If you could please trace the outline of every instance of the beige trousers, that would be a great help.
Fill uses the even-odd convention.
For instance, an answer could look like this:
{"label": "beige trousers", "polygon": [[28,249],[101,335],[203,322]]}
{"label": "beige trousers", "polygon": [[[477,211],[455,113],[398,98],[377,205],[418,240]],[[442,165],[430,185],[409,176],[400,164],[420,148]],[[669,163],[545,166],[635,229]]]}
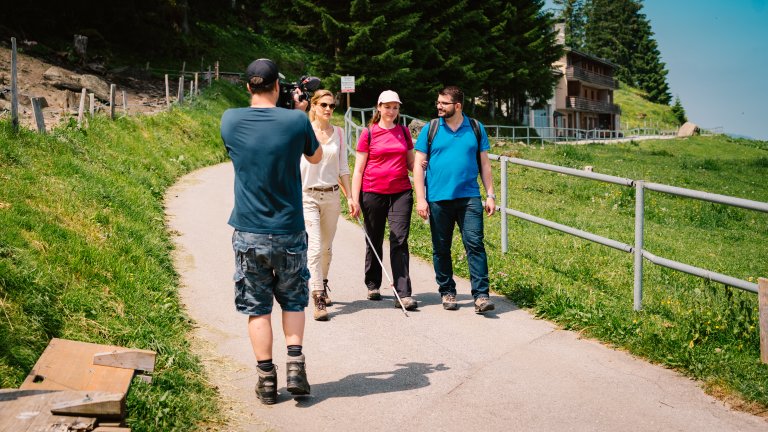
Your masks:
{"label": "beige trousers", "polygon": [[308,236],[308,246],[307,257],[310,274],[309,290],[323,290],[323,279],[327,279],[332,256],[332,243],[336,232],[338,219],[341,211],[339,190],[327,191],[303,190],[303,210],[306,229]]}

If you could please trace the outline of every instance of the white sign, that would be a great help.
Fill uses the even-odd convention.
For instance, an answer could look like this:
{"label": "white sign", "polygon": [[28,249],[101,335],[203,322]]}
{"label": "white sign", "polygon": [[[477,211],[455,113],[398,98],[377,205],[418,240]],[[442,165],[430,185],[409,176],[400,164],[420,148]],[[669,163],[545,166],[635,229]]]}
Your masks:
{"label": "white sign", "polygon": [[354,93],[355,91],[355,77],[353,76],[341,76],[341,92],[344,93]]}

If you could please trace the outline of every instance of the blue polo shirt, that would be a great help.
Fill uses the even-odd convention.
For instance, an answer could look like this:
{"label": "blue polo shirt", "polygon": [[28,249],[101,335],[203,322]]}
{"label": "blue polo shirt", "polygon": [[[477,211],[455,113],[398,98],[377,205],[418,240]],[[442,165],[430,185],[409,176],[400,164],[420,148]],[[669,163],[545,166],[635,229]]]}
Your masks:
{"label": "blue polo shirt", "polygon": [[[429,157],[429,162],[426,172],[426,198],[428,202],[432,202],[462,198],[481,197],[477,179],[479,172],[477,161],[477,139],[467,116],[464,116],[463,122],[456,131],[451,130],[446,124],[443,118],[439,119],[438,131],[433,140]],[[414,150],[427,154],[427,142],[429,122],[420,131]],[[479,123],[481,134],[481,152],[490,150],[490,146],[484,126]]]}
{"label": "blue polo shirt", "polygon": [[234,167],[235,176],[234,187],[234,206],[229,221],[230,225],[240,231],[261,234],[290,234],[305,230],[303,213],[300,168],[302,154],[312,156],[319,145],[307,115],[301,111],[281,108],[247,108],[228,109],[221,118],[221,135]]}

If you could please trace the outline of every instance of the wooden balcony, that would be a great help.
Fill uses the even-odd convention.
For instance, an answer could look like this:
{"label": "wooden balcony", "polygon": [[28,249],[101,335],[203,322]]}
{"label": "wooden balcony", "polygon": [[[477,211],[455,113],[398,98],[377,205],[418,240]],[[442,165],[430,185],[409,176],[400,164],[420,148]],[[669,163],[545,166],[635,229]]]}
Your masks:
{"label": "wooden balcony", "polygon": [[571,81],[577,80],[600,88],[609,89],[618,89],[618,81],[612,77],[595,73],[580,67],[572,66],[566,67],[566,78]]}
{"label": "wooden balcony", "polygon": [[600,113],[621,114],[621,110],[618,105],[606,102],[587,99],[579,97],[570,96],[566,98],[566,108],[581,111]]}

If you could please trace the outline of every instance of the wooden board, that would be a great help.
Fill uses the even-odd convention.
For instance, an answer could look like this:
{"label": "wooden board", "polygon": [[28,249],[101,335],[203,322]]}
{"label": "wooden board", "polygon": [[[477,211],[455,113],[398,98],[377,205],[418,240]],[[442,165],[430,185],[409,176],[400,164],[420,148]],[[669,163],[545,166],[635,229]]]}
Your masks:
{"label": "wooden board", "polygon": [[154,351],[133,349],[124,349],[94,354],[93,363],[100,365],[151,372],[154,371],[156,353]]}
{"label": "wooden board", "polygon": [[79,392],[40,390],[0,390],[0,432],[77,431],[88,431],[93,429],[97,421],[95,417],[91,418],[79,416],[65,416],[55,415],[50,412],[51,405],[68,399],[82,397],[85,393]]}
{"label": "wooden board", "polygon": [[96,344],[53,338],[19,389],[24,390],[87,390],[126,394],[135,370],[93,364],[94,354],[128,349],[120,347]]}

